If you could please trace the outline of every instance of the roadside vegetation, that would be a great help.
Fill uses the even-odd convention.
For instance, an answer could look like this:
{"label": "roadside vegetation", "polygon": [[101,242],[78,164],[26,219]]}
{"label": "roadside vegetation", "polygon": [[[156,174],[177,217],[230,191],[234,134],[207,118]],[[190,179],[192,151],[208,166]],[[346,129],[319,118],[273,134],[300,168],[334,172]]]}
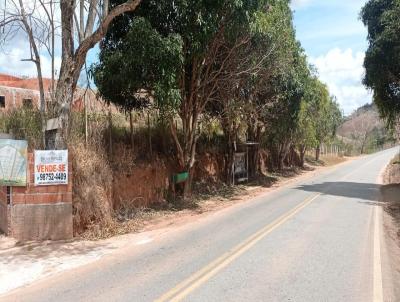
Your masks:
{"label": "roadside vegetation", "polygon": [[345,117],[337,132],[337,139],[343,150],[345,150],[345,154],[350,155],[367,154],[382,150],[388,147],[395,145],[397,141],[395,129],[391,128],[388,129],[383,118],[381,118],[376,105],[372,104],[367,104],[355,110],[350,116]]}
{"label": "roadside vegetation", "polygon": [[364,62],[366,73],[364,80],[364,84],[374,92],[374,101],[383,117],[387,120],[389,127],[398,127],[400,111],[400,55],[398,50],[400,46],[400,24],[398,18],[400,11],[400,2],[397,0],[371,0],[363,8],[361,14],[361,18],[368,30],[368,39],[369,45]]}
{"label": "roadside vegetation", "polygon": [[[380,116],[385,119],[387,127],[400,139],[400,49],[400,24],[399,20],[400,10],[400,1],[396,0],[369,0],[361,11],[361,18],[368,30],[368,35],[369,47],[366,53],[364,64],[366,71],[364,82],[365,86],[373,91],[374,102],[379,110]],[[385,237],[390,256],[390,265],[394,268],[393,273],[393,280],[398,280],[400,276],[399,248],[400,242],[400,152],[386,168],[383,178],[383,184],[381,188],[381,199],[384,212],[383,216],[385,231]],[[399,287],[395,285],[394,290],[395,296],[399,296],[400,292]]]}

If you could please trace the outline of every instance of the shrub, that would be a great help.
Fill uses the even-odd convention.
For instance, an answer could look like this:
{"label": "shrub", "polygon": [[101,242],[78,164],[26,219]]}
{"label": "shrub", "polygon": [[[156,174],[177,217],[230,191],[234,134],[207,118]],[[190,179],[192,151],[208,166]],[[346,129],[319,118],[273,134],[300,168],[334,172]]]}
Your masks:
{"label": "shrub", "polygon": [[43,139],[42,124],[41,115],[39,110],[35,108],[20,108],[22,109],[17,109],[3,113],[0,118],[1,122],[0,121],[1,132],[9,133],[13,135],[15,139],[24,139],[28,141],[28,144],[31,149],[38,149],[43,147]]}

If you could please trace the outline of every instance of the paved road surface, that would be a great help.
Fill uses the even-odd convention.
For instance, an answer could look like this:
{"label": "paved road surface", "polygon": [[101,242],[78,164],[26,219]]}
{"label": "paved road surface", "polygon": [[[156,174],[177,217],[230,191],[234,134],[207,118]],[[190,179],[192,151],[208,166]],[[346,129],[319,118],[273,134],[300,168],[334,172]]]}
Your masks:
{"label": "paved road surface", "polygon": [[232,207],[166,233],[143,245],[126,248],[89,265],[45,279],[25,288],[19,289],[0,299],[4,301],[197,301],[359,301],[386,301],[385,271],[381,269],[381,212],[375,204],[379,196],[378,174],[398,150],[392,149],[355,160],[324,171],[317,177],[310,178],[275,191],[249,202]]}

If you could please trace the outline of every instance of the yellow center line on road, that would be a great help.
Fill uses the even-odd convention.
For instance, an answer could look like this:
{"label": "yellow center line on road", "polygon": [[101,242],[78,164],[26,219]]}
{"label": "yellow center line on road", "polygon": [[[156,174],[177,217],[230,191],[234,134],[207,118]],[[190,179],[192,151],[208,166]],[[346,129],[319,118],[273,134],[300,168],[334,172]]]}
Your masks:
{"label": "yellow center line on road", "polygon": [[[199,287],[232,262],[277,228],[282,225],[325,192],[320,192],[307,198],[298,205],[258,231],[247,239],[207,265],[180,283],[157,299],[154,302],[161,302],[170,301],[177,302],[182,300],[197,288]],[[376,157],[366,163],[360,166],[340,179],[341,181],[346,180],[356,172],[375,161]],[[380,265],[380,261],[375,261],[376,265],[374,276],[378,275],[377,270]],[[379,297],[379,291],[374,290],[374,296]],[[338,167],[334,167],[331,172],[337,170]],[[379,277],[374,279],[378,281],[377,284],[379,283]],[[379,298],[373,302],[380,302]]]}
{"label": "yellow center line on road", "polygon": [[267,225],[231,250],[215,260],[182,282],[156,300],[156,302],[173,301],[180,301],[193,291],[204,283],[217,273],[244,253],[266,236],[274,230],[283,224],[321,195],[323,193],[318,193],[309,197],[288,212],[278,218],[271,223]]}

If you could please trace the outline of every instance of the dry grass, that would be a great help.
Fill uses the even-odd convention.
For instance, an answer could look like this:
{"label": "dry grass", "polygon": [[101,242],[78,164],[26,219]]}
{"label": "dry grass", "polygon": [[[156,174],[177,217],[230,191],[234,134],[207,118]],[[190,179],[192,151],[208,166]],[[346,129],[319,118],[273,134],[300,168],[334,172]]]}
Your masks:
{"label": "dry grass", "polygon": [[113,215],[111,195],[112,181],[112,171],[110,168],[104,152],[88,147],[81,143],[73,145],[70,149],[72,154],[73,162],[73,174],[74,178],[73,194],[74,228],[75,234],[80,234],[88,230],[98,231],[108,227],[112,227],[113,221]]}
{"label": "dry grass", "polygon": [[343,156],[321,156],[319,160],[317,161],[314,156],[309,156],[307,155],[305,159],[306,163],[313,166],[330,166],[338,164],[343,162],[347,160],[347,158]]}
{"label": "dry grass", "polygon": [[128,148],[125,144],[121,143],[116,143],[114,144],[113,145],[113,153],[111,157],[111,163],[113,171],[128,171],[134,168],[137,156],[130,146]]}
{"label": "dry grass", "polygon": [[400,165],[400,154],[398,154],[398,155],[394,157],[391,161],[391,164],[394,165]]}
{"label": "dry grass", "polygon": [[400,184],[400,154],[398,154],[392,159],[385,172],[384,177],[384,183],[387,184]]}
{"label": "dry grass", "polygon": [[323,161],[325,167],[326,166],[332,166],[343,162],[347,160],[347,158],[346,157],[328,156],[324,156],[320,159]]}

